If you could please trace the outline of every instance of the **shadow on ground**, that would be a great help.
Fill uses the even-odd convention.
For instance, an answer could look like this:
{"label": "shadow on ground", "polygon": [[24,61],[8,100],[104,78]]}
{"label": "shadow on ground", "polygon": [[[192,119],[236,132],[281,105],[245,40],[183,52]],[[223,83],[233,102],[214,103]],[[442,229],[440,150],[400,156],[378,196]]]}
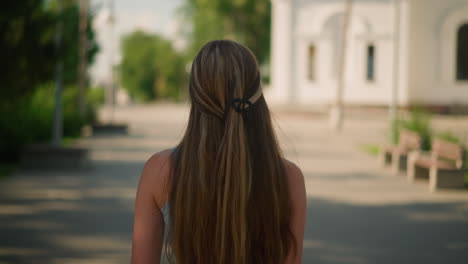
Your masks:
{"label": "shadow on ground", "polygon": [[[99,167],[92,167],[88,172],[75,175],[62,175],[58,173],[38,173],[22,176],[2,186],[0,213],[0,260],[9,263],[129,263],[131,240],[134,191],[136,186],[138,173],[142,167],[142,162],[108,162],[100,161]],[[317,199],[308,199],[308,220],[304,244],[304,263],[330,264],[349,263],[389,264],[440,263],[468,263],[468,205],[464,203],[415,203],[399,205],[362,206]],[[19,192],[11,190],[20,186]]]}
{"label": "shadow on ground", "polygon": [[133,220],[133,207],[135,190],[139,174],[144,164],[139,162],[121,162],[99,161],[99,166],[93,166],[87,170],[74,172],[31,172],[23,171],[7,180],[1,182],[0,190],[0,263],[129,263]]}
{"label": "shadow on ground", "polygon": [[391,264],[438,263],[468,263],[468,205],[464,203],[415,203],[400,205],[386,205],[372,206],[352,205],[311,198],[308,202],[308,222],[306,228],[304,248],[304,263],[336,264],[347,263]]}

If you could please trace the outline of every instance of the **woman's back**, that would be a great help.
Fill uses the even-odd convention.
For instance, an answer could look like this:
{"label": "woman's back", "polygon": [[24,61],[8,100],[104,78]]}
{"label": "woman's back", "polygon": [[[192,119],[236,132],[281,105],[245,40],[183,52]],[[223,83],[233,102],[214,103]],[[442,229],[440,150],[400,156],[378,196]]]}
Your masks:
{"label": "woman's back", "polygon": [[213,41],[204,46],[193,62],[189,88],[192,105],[187,129],[183,138],[176,148],[156,154],[146,163],[137,193],[132,257],[133,263],[148,263],[159,258],[165,236],[165,255],[179,263],[300,263],[306,208],[306,199],[303,175],[297,166],[283,158],[273,131],[269,111],[261,91],[261,79],[256,59],[248,49],[233,41]]}
{"label": "woman's back", "polygon": [[[142,237],[147,237],[151,233],[156,234],[161,242],[157,243],[148,243],[138,248],[144,252],[145,248],[151,251],[154,259],[162,259],[161,263],[168,262],[167,258],[162,251],[162,242],[167,235],[168,225],[170,216],[169,211],[170,210],[168,200],[167,185],[170,175],[170,157],[172,150],[165,150],[154,155],[147,161],[140,180],[139,193],[140,196],[147,196],[147,203],[139,208],[143,215],[147,214],[149,211],[153,211],[152,217],[147,217],[147,221],[141,223],[143,228],[140,232]],[[290,256],[286,263],[300,263],[302,252],[302,245],[306,212],[305,189],[304,178],[299,168],[293,163],[285,160],[286,165],[292,204],[293,202],[293,213],[292,228],[297,237],[296,238],[298,244],[297,257]],[[139,253],[134,250],[138,247],[133,246],[132,263],[156,263],[153,261],[147,261],[142,258],[148,254],[145,253]],[[134,236],[138,236],[138,230],[134,230]],[[143,239],[140,243],[145,243]]]}

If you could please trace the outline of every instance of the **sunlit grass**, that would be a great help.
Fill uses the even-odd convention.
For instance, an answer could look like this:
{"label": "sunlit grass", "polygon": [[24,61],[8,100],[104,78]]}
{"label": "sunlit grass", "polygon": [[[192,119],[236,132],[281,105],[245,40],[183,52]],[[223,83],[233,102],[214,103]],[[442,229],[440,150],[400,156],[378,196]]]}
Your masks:
{"label": "sunlit grass", "polygon": [[380,149],[379,145],[375,144],[362,144],[364,145],[360,145],[360,149],[366,153],[373,156],[377,156],[380,150]]}

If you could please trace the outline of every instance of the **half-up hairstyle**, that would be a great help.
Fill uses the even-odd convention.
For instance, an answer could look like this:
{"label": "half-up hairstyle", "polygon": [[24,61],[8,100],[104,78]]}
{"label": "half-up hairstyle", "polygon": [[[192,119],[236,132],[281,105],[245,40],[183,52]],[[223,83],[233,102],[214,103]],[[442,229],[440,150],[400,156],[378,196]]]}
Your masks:
{"label": "half-up hairstyle", "polygon": [[291,217],[291,206],[286,169],[271,122],[270,113],[261,92],[261,78],[257,61],[252,52],[244,46],[233,41],[221,40],[207,43],[201,50],[193,61],[190,78],[189,89],[192,104],[187,128],[183,138],[172,154],[172,168],[168,201],[170,210],[169,230],[165,250],[166,254],[171,261],[180,264],[218,264],[283,263],[291,249],[295,252],[295,241],[290,227]]}

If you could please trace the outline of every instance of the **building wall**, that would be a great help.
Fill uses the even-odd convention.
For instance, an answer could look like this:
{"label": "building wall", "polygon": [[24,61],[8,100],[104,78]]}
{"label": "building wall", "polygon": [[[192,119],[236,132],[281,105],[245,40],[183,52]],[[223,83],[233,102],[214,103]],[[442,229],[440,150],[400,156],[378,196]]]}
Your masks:
{"label": "building wall", "polygon": [[[356,0],[352,12],[352,21],[350,27],[349,41],[346,60],[344,96],[344,102],[352,104],[360,104],[379,105],[388,103],[392,86],[393,68],[393,8],[390,1],[362,2]],[[337,86],[342,26],[344,6],[344,1],[328,1],[305,0],[296,2],[296,19],[294,37],[294,52],[296,68],[293,77],[296,81],[299,103],[316,103],[327,104],[334,100]],[[315,44],[317,51],[317,57],[316,80],[312,81],[307,78],[308,45]],[[366,68],[367,62],[366,51],[369,44],[375,45],[375,81],[366,81]]]}
{"label": "building wall", "polygon": [[[273,0],[272,87],[272,96],[279,103],[328,104],[333,102],[337,87],[337,72],[339,53],[340,36],[345,1],[315,0]],[[400,26],[398,86],[397,96],[399,105],[418,104],[442,105],[457,104],[468,104],[468,82],[455,81],[456,33],[460,25],[468,22],[468,0],[400,0]],[[350,31],[348,54],[346,61],[346,75],[344,91],[344,100],[347,104],[370,105],[385,105],[390,102],[394,83],[394,58],[395,0],[359,1],[355,0]],[[372,42],[376,47],[375,62],[375,81],[370,82],[365,79],[366,61],[366,46]],[[312,81],[307,79],[308,47],[313,44],[316,49],[316,78]]]}
{"label": "building wall", "polygon": [[265,92],[271,102],[284,103],[292,101],[291,92],[292,94],[291,76],[292,60],[291,56],[292,34],[292,0],[272,0],[272,26],[271,30],[272,34],[271,41],[271,87]]}
{"label": "building wall", "polygon": [[464,0],[412,0],[410,6],[410,17],[409,72],[409,98],[411,103],[416,103],[437,105],[468,104],[468,82],[456,81],[455,75],[456,61],[456,33],[460,25],[464,23],[468,23],[468,1]]}
{"label": "building wall", "polygon": [[[288,103],[319,104],[328,104],[334,101],[337,86],[341,39],[341,31],[344,13],[345,1],[303,0],[273,0],[272,47],[272,90],[269,94],[278,102]],[[345,103],[376,105],[388,104],[393,83],[393,6],[391,0],[381,0],[379,1],[354,1],[354,5],[347,52],[346,75],[344,94]],[[369,43],[375,46],[375,81],[366,81],[366,50]],[[308,58],[308,50],[310,45],[314,45],[316,49],[316,78],[312,81],[307,78]],[[403,91],[399,93],[402,101],[406,98],[407,92]],[[288,36],[291,41],[287,42]]]}

